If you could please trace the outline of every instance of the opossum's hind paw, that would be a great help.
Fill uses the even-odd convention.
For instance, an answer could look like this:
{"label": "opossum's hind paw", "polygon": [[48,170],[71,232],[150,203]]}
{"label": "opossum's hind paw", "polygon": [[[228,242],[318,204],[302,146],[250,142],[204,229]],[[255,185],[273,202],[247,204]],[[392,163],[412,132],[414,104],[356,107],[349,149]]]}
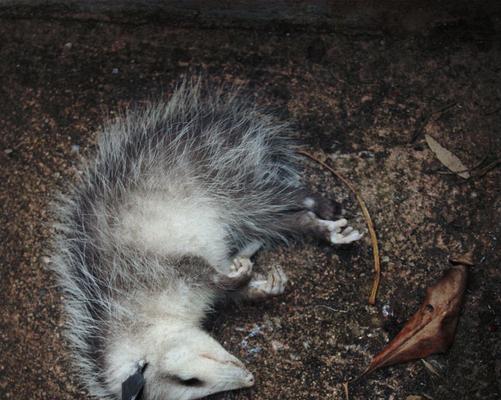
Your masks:
{"label": "opossum's hind paw", "polygon": [[361,239],[363,235],[359,231],[354,229],[350,226],[347,226],[348,223],[346,219],[341,219],[336,221],[319,220],[319,224],[327,228],[328,236],[328,240],[333,244],[347,244],[357,240]]}
{"label": "opossum's hind paw", "polygon": [[257,276],[249,282],[246,292],[246,297],[252,300],[259,300],[283,294],[285,290],[285,287],[288,281],[286,274],[280,266],[273,266],[265,280],[263,276]]}

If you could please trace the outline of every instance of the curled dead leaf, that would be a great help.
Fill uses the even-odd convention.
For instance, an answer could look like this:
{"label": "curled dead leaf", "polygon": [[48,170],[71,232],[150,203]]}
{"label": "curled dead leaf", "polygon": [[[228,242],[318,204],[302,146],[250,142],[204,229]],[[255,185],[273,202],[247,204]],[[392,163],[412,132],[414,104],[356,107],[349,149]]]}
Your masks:
{"label": "curled dead leaf", "polygon": [[465,179],[471,178],[467,168],[458,157],[438,143],[434,138],[428,135],[425,135],[426,142],[430,148],[435,154],[440,162],[445,166],[451,171],[455,173],[459,176]]}
{"label": "curled dead leaf", "polygon": [[461,255],[454,255],[449,257],[449,262],[454,265],[461,265],[472,266],[474,265],[473,256],[472,252],[471,252]]}
{"label": "curled dead leaf", "polygon": [[393,340],[378,354],[374,358],[369,366],[362,376],[366,375],[382,367],[426,357],[432,354],[446,351],[452,343],[454,338],[460,312],[463,296],[466,286],[468,268],[466,263],[462,263],[447,270],[442,278],[434,285],[428,288],[424,301],[419,309],[406,324]]}

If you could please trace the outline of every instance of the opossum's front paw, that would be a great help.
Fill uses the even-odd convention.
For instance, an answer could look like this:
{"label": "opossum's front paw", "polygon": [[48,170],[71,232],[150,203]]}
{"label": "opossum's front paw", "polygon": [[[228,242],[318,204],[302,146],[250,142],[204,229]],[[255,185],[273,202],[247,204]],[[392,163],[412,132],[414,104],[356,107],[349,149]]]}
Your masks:
{"label": "opossum's front paw", "polygon": [[333,244],[346,244],[355,241],[359,240],[363,235],[359,231],[354,229],[350,226],[347,226],[347,221],[345,218],[335,221],[319,220],[319,224],[326,228],[328,233],[328,240]]}
{"label": "opossum's front paw", "polygon": [[212,278],[214,284],[218,287],[225,290],[234,290],[239,289],[245,286],[250,280],[252,276],[252,272],[253,264],[251,260],[247,258],[241,257],[236,257],[232,262],[230,266],[230,271],[227,273],[216,272]]}
{"label": "opossum's front paw", "polygon": [[250,279],[252,275],[253,263],[249,258],[240,257],[236,257],[232,262],[229,274],[227,275],[229,279],[237,281],[245,281]]}
{"label": "opossum's front paw", "polygon": [[284,293],[288,279],[283,269],[279,266],[274,266],[268,274],[268,275],[264,280],[262,276],[257,276],[249,282],[247,290],[247,297],[252,300],[259,300],[274,296],[280,295]]}

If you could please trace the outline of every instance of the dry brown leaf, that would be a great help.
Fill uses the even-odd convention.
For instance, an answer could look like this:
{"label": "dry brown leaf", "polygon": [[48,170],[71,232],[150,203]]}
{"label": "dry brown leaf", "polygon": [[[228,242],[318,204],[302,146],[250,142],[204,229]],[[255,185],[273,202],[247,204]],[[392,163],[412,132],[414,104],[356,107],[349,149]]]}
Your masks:
{"label": "dry brown leaf", "polygon": [[421,361],[427,370],[431,372],[434,375],[438,377],[442,377],[440,373],[435,366],[431,364],[431,363],[424,359],[421,359]]}
{"label": "dry brown leaf", "polygon": [[425,299],[420,308],[406,324],[396,337],[378,354],[374,357],[370,365],[362,375],[363,376],[385,366],[401,363],[425,357],[432,354],[446,351],[453,342],[462,302],[463,294],[465,290],[467,277],[467,265],[461,264],[453,267],[446,271],[443,277],[434,285],[428,288]]}
{"label": "dry brown leaf", "polygon": [[460,255],[453,255],[449,257],[449,262],[453,265],[461,265],[472,266],[474,265],[473,254],[472,252],[468,252],[468,253]]}
{"label": "dry brown leaf", "polygon": [[452,153],[441,145],[433,138],[426,134],[425,137],[427,143],[430,148],[435,154],[440,162],[445,166],[451,171],[455,173],[459,176],[467,180],[470,176],[468,169],[457,156]]}

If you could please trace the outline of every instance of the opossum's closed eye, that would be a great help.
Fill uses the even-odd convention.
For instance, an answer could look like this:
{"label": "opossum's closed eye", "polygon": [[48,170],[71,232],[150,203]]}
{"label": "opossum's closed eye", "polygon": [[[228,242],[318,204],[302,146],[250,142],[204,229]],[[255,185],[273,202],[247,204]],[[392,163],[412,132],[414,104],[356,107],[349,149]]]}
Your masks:
{"label": "opossum's closed eye", "polygon": [[203,384],[205,383],[201,380],[195,377],[190,378],[186,379],[183,379],[177,376],[174,376],[173,379],[174,380],[180,384],[184,386],[193,387],[197,387],[205,385]]}

